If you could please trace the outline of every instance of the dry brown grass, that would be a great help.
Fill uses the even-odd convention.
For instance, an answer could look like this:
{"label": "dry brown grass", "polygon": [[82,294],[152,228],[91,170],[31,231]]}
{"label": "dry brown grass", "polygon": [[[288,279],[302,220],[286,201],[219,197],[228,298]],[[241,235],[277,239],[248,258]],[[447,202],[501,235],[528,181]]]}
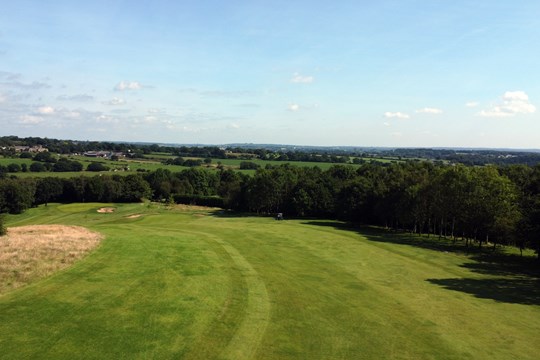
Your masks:
{"label": "dry brown grass", "polygon": [[34,225],[8,228],[8,234],[0,238],[0,295],[58,271],[69,266],[95,248],[101,241],[102,235],[77,226],[51,225]]}
{"label": "dry brown grass", "polygon": [[215,210],[219,210],[220,208],[201,206],[195,205],[175,204],[171,206],[168,207],[171,209],[182,211],[202,211]]}

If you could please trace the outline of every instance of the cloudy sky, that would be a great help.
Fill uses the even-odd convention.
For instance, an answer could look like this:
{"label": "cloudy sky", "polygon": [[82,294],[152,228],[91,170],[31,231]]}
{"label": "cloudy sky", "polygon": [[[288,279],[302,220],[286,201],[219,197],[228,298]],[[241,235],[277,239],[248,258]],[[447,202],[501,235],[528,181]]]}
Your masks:
{"label": "cloudy sky", "polygon": [[67,139],[219,144],[235,142],[375,146],[446,146],[540,148],[540,0],[474,0],[288,1],[238,0],[126,1],[0,0],[0,135],[36,136]]}

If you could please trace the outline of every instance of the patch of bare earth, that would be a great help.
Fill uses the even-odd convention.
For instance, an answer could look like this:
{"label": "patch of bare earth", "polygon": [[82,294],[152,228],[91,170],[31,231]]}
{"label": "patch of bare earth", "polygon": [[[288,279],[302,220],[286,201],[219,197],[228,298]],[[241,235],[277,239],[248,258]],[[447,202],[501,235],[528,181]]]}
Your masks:
{"label": "patch of bare earth", "polygon": [[109,207],[105,207],[98,209],[97,212],[100,213],[111,213],[115,211],[115,208]]}
{"label": "patch of bare earth", "polygon": [[103,237],[99,234],[79,226],[49,225],[34,225],[8,228],[8,235],[0,237],[0,295],[14,289],[28,284],[36,280],[47,276],[59,270],[66,268],[98,246]]}

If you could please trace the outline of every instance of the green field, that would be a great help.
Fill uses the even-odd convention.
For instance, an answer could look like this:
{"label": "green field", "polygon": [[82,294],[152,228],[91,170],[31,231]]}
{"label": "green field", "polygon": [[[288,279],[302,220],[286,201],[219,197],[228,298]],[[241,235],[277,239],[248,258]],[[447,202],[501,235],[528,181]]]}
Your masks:
{"label": "green field", "polygon": [[432,239],[393,234],[372,228],[350,229],[337,222],[296,220],[276,221],[270,218],[238,216],[217,210],[181,210],[153,204],[112,205],[118,209],[109,215],[95,212],[104,204],[72,204],[33,208],[22,215],[8,216],[8,226],[32,224],[67,224],[82,225],[105,234],[106,239],[96,251],[67,270],[0,297],[0,359],[36,358],[73,359],[367,359],[537,359],[540,351],[540,288],[538,278],[497,262],[480,262],[477,254],[468,256],[454,251],[452,245],[440,246]]}
{"label": "green field", "polygon": [[[154,171],[160,168],[164,168],[174,172],[178,172],[187,169],[188,167],[173,165],[165,165],[160,162],[166,159],[174,158],[174,156],[158,153],[147,155],[148,159],[122,159],[117,161],[113,161],[101,158],[92,158],[79,155],[68,156],[69,160],[74,160],[82,163],[85,169],[91,162],[99,162],[111,168],[111,171],[101,173],[124,175],[135,172],[140,169],[147,171]],[[265,160],[255,159],[251,160],[231,159],[212,159],[212,164],[208,167],[202,166],[210,170],[216,170],[218,162],[225,168],[229,168],[252,176],[256,172],[253,170],[239,170],[240,163],[244,161],[254,162],[263,168],[267,165],[279,166],[285,164],[301,167],[318,167],[324,170],[339,164],[326,162],[277,161],[273,160]],[[11,174],[22,178],[31,177],[45,177],[52,176],[66,178],[81,176],[96,176],[96,172],[81,172],[19,172]],[[6,166],[12,163],[31,165],[33,159],[7,158],[0,158],[0,165]],[[399,160],[393,160],[389,158],[363,158],[368,161],[388,163]],[[123,169],[129,166],[129,172],[123,171],[113,172],[114,169]],[[354,164],[340,164],[356,167],[360,165]],[[191,158],[203,160],[202,158]]]}

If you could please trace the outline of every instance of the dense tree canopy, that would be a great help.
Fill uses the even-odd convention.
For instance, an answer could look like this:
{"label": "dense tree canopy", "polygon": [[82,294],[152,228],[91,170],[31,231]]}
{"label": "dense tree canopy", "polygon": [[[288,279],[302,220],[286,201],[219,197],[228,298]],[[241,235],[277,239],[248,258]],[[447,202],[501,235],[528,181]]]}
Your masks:
{"label": "dense tree canopy", "polygon": [[336,218],[358,223],[384,226],[420,234],[435,234],[440,237],[463,238],[468,242],[476,241],[480,246],[487,241],[493,244],[510,244],[537,249],[540,244],[540,165],[533,167],[518,165],[500,168],[492,166],[478,167],[435,165],[428,162],[405,162],[385,165],[367,163],[357,167],[336,165],[325,171],[319,168],[297,167],[286,165],[258,169],[252,177],[229,170],[211,171],[196,167],[175,173],[162,169],[142,175],[81,177],[68,179],[46,178],[37,180],[5,178],[0,181],[0,212],[20,213],[31,206],[55,201],[70,202],[134,202],[145,198],[164,201],[174,200],[188,203],[211,204],[236,210],[266,214],[282,212],[289,216]]}

